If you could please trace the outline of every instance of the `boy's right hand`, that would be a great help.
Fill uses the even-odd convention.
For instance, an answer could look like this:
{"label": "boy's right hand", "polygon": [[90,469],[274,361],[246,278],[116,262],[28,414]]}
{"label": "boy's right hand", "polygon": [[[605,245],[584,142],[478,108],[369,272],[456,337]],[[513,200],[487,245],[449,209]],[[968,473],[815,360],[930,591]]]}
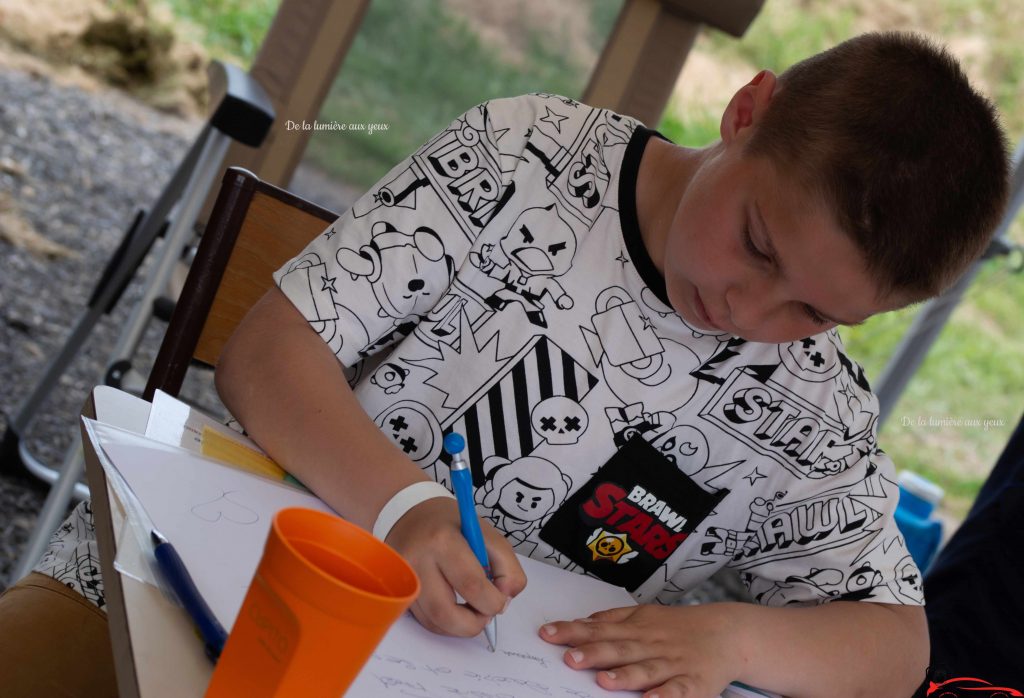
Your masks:
{"label": "boy's right hand", "polygon": [[[509,599],[521,592],[526,584],[525,574],[509,542],[486,521],[480,521],[493,577],[493,583],[487,576],[461,533],[458,505],[453,498],[434,498],[423,502],[409,510],[393,527],[385,542],[399,552],[415,570],[421,582],[421,591],[410,610],[424,627],[439,634],[469,637],[479,635],[493,616],[503,612]],[[456,603],[456,593],[465,600],[465,604]]]}

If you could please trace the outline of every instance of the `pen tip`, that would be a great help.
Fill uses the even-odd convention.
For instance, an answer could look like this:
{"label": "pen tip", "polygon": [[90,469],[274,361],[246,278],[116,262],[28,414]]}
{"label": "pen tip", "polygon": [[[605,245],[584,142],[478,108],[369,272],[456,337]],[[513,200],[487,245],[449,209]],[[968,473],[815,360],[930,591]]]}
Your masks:
{"label": "pen tip", "polygon": [[497,638],[497,625],[496,620],[492,618],[491,622],[485,627],[485,635],[489,649],[492,653],[496,652]]}

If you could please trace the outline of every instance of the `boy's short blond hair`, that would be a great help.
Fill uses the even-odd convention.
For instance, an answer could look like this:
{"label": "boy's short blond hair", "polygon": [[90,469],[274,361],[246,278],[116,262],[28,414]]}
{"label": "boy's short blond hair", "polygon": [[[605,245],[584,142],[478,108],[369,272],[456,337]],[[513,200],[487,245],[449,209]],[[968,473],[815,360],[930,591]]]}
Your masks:
{"label": "boy's short blond hair", "polygon": [[1008,185],[1007,144],[992,104],[973,89],[956,60],[926,38],[906,33],[873,33],[859,36],[792,66],[780,75],[776,92],[748,144],[748,154],[768,156],[780,171],[823,198],[865,257],[869,272],[878,283],[878,299],[899,298],[908,303],[934,296],[952,284],[973,260],[983,253],[1005,207]]}

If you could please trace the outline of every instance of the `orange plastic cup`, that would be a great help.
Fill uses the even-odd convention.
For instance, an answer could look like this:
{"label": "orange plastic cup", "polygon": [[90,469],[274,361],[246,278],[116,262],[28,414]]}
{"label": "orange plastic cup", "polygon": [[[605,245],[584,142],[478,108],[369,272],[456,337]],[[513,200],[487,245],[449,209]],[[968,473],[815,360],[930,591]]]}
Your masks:
{"label": "orange plastic cup", "polygon": [[308,509],[292,508],[279,511],[274,517],[264,553],[208,687],[206,697],[235,697],[292,696],[336,698],[344,693],[395,620],[407,609],[419,593],[419,580],[410,566],[392,549],[362,529],[335,516]]}

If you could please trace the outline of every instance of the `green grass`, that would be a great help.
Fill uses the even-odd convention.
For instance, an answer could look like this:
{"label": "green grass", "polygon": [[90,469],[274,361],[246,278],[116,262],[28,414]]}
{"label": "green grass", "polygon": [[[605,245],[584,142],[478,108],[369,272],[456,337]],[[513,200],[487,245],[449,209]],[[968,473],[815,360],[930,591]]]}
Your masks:
{"label": "green grass", "polygon": [[[463,18],[451,15],[440,0],[373,0],[350,50],[318,116],[318,121],[351,124],[387,124],[387,130],[378,133],[326,131],[313,132],[307,152],[308,158],[324,170],[354,185],[367,187],[453,119],[476,104],[491,98],[541,90],[578,97],[585,87],[590,67],[572,64],[558,45],[538,33],[528,36],[529,47],[523,64],[506,64],[482,43]],[[178,16],[186,20],[215,57],[233,56],[248,66],[277,8],[277,0],[164,0]],[[591,6],[590,43],[599,48],[614,23],[622,0],[595,0]]]}
{"label": "green grass", "polygon": [[611,32],[625,0],[590,0],[590,18],[591,30],[589,38],[591,46],[598,52],[602,48]]}
{"label": "green grass", "polygon": [[657,128],[664,135],[677,144],[688,147],[702,147],[720,139],[720,114],[714,114],[706,110],[689,110],[688,116],[685,122],[679,115],[679,110],[675,108],[674,103],[670,104]]}
{"label": "green grass", "polygon": [[233,58],[247,68],[254,58],[279,4],[279,0],[163,0],[177,17],[186,19],[191,26],[188,31],[196,37],[215,58]]}
{"label": "green grass", "polygon": [[569,62],[557,49],[534,34],[524,65],[508,65],[481,43],[464,19],[450,15],[438,0],[374,0],[338,77],[322,109],[320,119],[351,123],[387,123],[390,129],[384,134],[314,132],[308,154],[320,167],[358,185],[368,186],[461,113],[487,99],[541,90],[575,97],[585,88],[586,70]]}
{"label": "green grass", "polygon": [[720,32],[709,33],[709,38],[716,53],[738,57],[744,59],[757,69],[765,68],[778,72],[798,61],[836,44],[854,34],[855,12],[848,7],[834,6],[829,3],[815,3],[811,12],[809,3],[791,2],[778,2],[765,5],[740,42]]}

